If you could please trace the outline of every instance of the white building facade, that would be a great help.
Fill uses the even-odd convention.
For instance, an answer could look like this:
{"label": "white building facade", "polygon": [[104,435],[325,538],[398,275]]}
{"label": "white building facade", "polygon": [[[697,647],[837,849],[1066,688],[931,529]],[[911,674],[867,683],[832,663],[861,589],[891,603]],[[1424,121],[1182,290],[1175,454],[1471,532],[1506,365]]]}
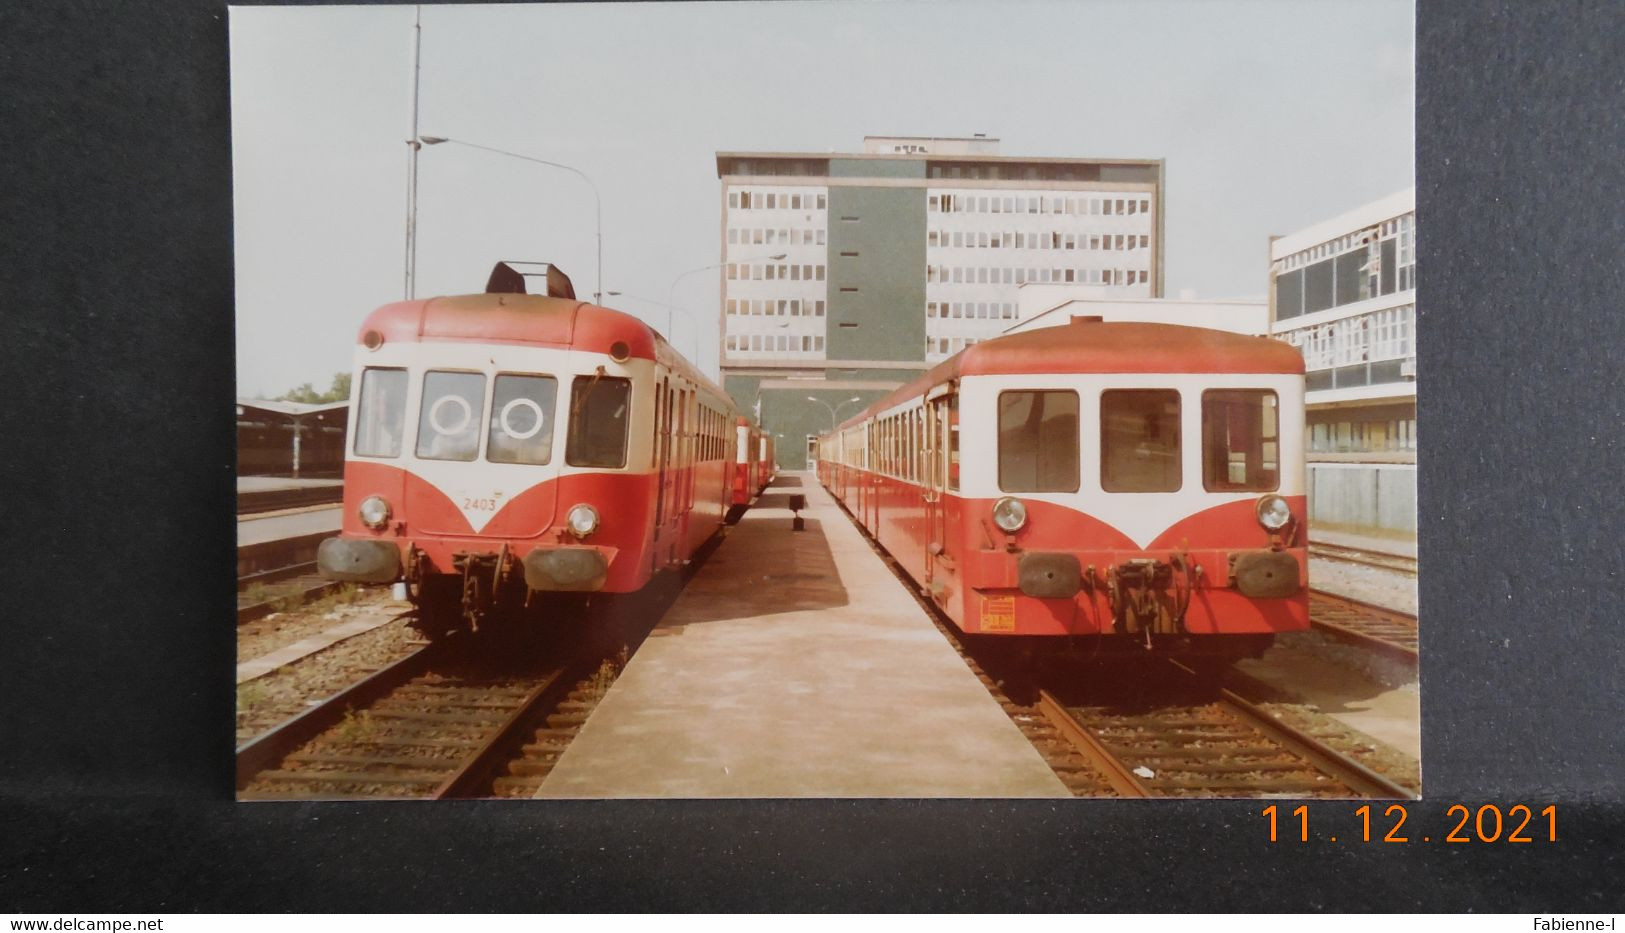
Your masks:
{"label": "white building facade", "polygon": [[1308,428],[1306,433],[1311,473],[1311,518],[1324,524],[1414,534],[1417,438],[1416,395],[1416,252],[1415,191],[1413,187],[1273,241],[1270,247],[1270,314],[1272,335],[1299,347],[1306,361]]}
{"label": "white building facade", "polygon": [[866,137],[861,153],[718,152],[722,223],[722,317],[720,357],[724,385],[744,409],[760,412],[764,425],[781,435],[781,465],[796,469],[802,464],[803,440],[829,427],[832,420],[976,342],[996,336],[1018,319],[1018,291],[1027,283],[1088,286],[1116,298],[1150,298],[1161,294],[1163,163],[1159,160],[1012,157],[1000,155],[998,139],[971,137]]}
{"label": "white building facade", "polygon": [[1103,297],[1150,298],[1159,293],[1152,243],[1156,238],[1154,194],[1148,192],[1088,191],[1036,188],[1005,191],[945,186],[927,189],[926,306],[926,359],[935,363],[979,341],[999,335],[1019,319],[1018,289],[1027,284],[1098,286]]}

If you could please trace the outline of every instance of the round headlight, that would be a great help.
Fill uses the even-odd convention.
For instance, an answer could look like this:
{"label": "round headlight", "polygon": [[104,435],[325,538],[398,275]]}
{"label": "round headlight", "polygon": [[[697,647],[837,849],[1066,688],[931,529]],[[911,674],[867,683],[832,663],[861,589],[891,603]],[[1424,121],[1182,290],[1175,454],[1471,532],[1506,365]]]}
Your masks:
{"label": "round headlight", "polygon": [[369,496],[360,503],[358,510],[358,516],[365,525],[375,529],[380,529],[387,524],[391,516],[391,509],[387,501],[378,495]]}
{"label": "round headlight", "polygon": [[1277,531],[1286,526],[1292,519],[1291,511],[1283,498],[1277,495],[1266,495],[1258,499],[1256,506],[1257,519],[1263,527],[1270,531]]}
{"label": "round headlight", "polygon": [[1020,500],[1013,497],[1003,497],[994,504],[992,512],[994,522],[1002,531],[1012,534],[1020,530],[1025,524],[1027,517],[1027,511],[1025,506]]}
{"label": "round headlight", "polygon": [[578,504],[570,509],[567,515],[568,528],[577,538],[585,538],[597,529],[599,521],[599,516],[595,508],[588,504]]}

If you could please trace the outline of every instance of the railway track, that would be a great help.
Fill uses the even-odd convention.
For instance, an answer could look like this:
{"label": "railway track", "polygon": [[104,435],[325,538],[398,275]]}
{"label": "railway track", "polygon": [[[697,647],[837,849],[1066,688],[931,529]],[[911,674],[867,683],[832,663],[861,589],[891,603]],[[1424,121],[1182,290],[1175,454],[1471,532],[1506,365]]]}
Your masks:
{"label": "railway track", "polygon": [[[545,638],[456,638],[430,645],[372,674],[238,748],[236,778],[239,799],[449,798],[533,796],[632,654],[681,592],[684,574],[664,574],[631,598],[607,601]],[[722,540],[718,535],[698,551],[687,573],[697,572]]]}
{"label": "railway track", "polygon": [[574,731],[560,726],[584,722],[583,700],[568,695],[597,668],[582,655],[561,664],[512,663],[490,648],[452,642],[424,647],[237,749],[238,799],[453,798],[509,794],[538,784]]}
{"label": "railway track", "polygon": [[[297,607],[338,591],[345,584],[322,579],[315,571],[315,564],[310,564],[300,573],[270,582],[259,581],[266,592],[266,598],[255,598],[245,595],[240,589],[236,623],[240,625],[263,618],[271,613]],[[239,586],[245,588],[243,581],[239,581]],[[252,598],[248,603],[242,600]]]}
{"label": "railway track", "polygon": [[1221,689],[1215,698],[1130,709],[1099,706],[1070,706],[1046,690],[1040,692],[1038,711],[1105,777],[1112,791],[1123,797],[1306,797],[1410,799],[1416,794],[1335,750],[1312,735],[1287,725],[1232,691]]}
{"label": "railway track", "polygon": [[1414,557],[1376,552],[1322,542],[1310,541],[1308,546],[1309,556],[1395,571],[1415,576],[1418,571],[1418,561]]}
{"label": "railway track", "polygon": [[1310,590],[1310,613],[1312,626],[1339,640],[1371,650],[1410,665],[1417,665],[1419,654],[1417,617],[1340,595]]}
{"label": "railway track", "polygon": [[[1097,693],[1095,704],[1066,705],[1042,683],[1077,682],[1077,670],[1045,675],[1026,664],[997,663],[1002,672],[989,669],[932,602],[914,586],[896,562],[864,532],[865,541],[895,575],[1071,793],[1076,796],[1167,797],[1306,797],[1415,799],[1416,792],[1372,770],[1308,732],[1290,726],[1232,690],[1216,687],[1176,662],[1168,662],[1170,678],[1128,680]],[[1377,607],[1312,591],[1312,609],[1385,613],[1410,622],[1411,660],[1415,660],[1415,619]],[[1143,695],[1125,705],[1120,698],[1137,694],[1148,682],[1156,685],[1149,700]],[[1093,670],[1082,682],[1110,681],[1113,675]],[[1019,698],[1037,693],[1035,699],[1025,704]]]}

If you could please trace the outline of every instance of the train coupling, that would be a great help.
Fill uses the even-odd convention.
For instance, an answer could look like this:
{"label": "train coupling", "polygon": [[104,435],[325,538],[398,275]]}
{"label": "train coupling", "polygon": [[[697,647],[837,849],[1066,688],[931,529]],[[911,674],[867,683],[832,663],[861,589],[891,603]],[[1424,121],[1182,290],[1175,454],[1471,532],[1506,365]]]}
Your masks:
{"label": "train coupling", "polygon": [[1197,576],[1188,555],[1176,554],[1163,561],[1153,558],[1133,558],[1108,568],[1106,584],[1107,597],[1113,612],[1115,630],[1121,633],[1142,636],[1147,649],[1152,648],[1152,635],[1175,635],[1184,633],[1184,621],[1196,584]]}

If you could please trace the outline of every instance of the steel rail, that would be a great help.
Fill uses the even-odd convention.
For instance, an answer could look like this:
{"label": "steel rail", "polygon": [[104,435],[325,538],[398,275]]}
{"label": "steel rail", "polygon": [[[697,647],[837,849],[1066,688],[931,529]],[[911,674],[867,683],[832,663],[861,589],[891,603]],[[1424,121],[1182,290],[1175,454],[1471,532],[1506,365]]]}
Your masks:
{"label": "steel rail", "polygon": [[1320,590],[1311,590],[1311,625],[1344,642],[1368,649],[1407,664],[1416,665],[1419,659],[1419,647],[1317,616],[1313,605],[1317,601],[1357,610],[1373,617],[1373,622],[1411,631],[1413,638],[1419,640],[1418,620],[1416,616],[1353,598]]}
{"label": "steel rail", "polygon": [[1390,780],[1344,754],[1334,750],[1318,739],[1276,718],[1232,690],[1221,689],[1221,701],[1242,720],[1326,774],[1341,782],[1363,797],[1378,799],[1417,799],[1417,793]]}
{"label": "steel rail", "polygon": [[390,691],[422,673],[443,650],[442,642],[421,648],[344,689],[237,748],[236,753],[236,785],[239,790],[245,787],[260,773],[271,769],[290,753],[335,725],[352,709],[368,706]]}
{"label": "steel rail", "polygon": [[[1221,689],[1218,701],[1222,709],[1266,739],[1325,775],[1341,783],[1359,797],[1375,799],[1417,799],[1415,792],[1379,774],[1306,733],[1276,719],[1250,701],[1231,690]],[[1040,690],[1039,710],[1055,727],[1057,731],[1100,771],[1113,791],[1124,797],[1144,798],[1163,796],[1138,778],[1131,768],[1047,690]]]}
{"label": "steel rail", "polygon": [[498,769],[508,760],[510,751],[527,729],[533,727],[534,711],[553,700],[575,680],[563,676],[577,665],[572,662],[558,668],[545,676],[526,696],[505,720],[480,747],[467,756],[459,767],[439,785],[431,795],[433,799],[449,799],[487,796]]}
{"label": "steel rail", "polygon": [[1311,540],[1308,545],[1309,556],[1317,556],[1330,560],[1378,568],[1415,576],[1418,572],[1418,559],[1403,555],[1397,555],[1366,551],[1341,545],[1335,545]]}
{"label": "steel rail", "polygon": [[1121,796],[1132,798],[1149,798],[1157,795],[1147,786],[1089,730],[1085,727],[1047,690],[1040,690],[1038,708],[1064,738],[1076,747],[1088,762],[1100,771],[1111,788]]}

